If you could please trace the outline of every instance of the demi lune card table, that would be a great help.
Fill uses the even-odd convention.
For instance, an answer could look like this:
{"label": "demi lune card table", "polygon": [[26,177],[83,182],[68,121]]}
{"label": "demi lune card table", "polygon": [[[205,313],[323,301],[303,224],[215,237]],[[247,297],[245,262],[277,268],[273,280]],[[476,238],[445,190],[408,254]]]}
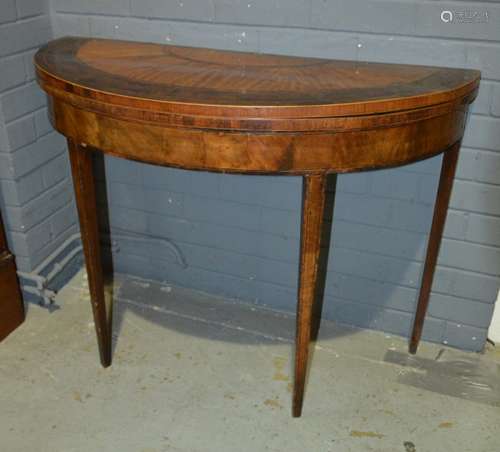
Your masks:
{"label": "demi lune card table", "polygon": [[92,156],[97,152],[148,163],[185,169],[247,174],[301,175],[303,186],[293,397],[293,417],[301,415],[312,323],[317,320],[318,265],[321,246],[321,231],[326,209],[326,188],[329,175],[404,165],[443,153],[440,179],[410,344],[410,352],[415,353],[421,336],[456,166],[469,106],[477,94],[480,76],[479,71],[436,67],[293,57],[103,39],[68,37],[49,42],[34,55],[38,82],[48,95],[50,119],[55,129],[67,137],[73,179],[101,363],[105,367],[111,364],[111,331],[110,314],[105,302]]}

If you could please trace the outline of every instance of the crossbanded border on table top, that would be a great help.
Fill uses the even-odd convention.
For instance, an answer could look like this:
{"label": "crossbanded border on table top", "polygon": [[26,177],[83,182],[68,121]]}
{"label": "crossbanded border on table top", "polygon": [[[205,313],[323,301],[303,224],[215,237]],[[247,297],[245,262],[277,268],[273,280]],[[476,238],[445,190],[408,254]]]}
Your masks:
{"label": "crossbanded border on table top", "polygon": [[73,95],[73,102],[86,102],[86,108],[103,111],[113,116],[113,108],[122,109],[118,115],[138,119],[163,121],[171,125],[185,127],[198,127],[218,129],[291,131],[328,130],[330,118],[378,115],[445,105],[456,109],[466,98],[468,104],[476,93],[480,76],[479,71],[435,67],[333,60],[270,55],[112,40],[67,37],[53,41],[41,49],[35,57],[38,78],[44,88],[56,95]]}

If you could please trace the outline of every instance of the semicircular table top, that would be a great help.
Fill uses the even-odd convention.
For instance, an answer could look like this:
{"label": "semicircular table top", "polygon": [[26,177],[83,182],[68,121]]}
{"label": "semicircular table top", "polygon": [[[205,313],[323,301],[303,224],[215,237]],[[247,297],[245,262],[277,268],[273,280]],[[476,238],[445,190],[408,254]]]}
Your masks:
{"label": "semicircular table top", "polygon": [[112,40],[68,37],[52,41],[38,51],[35,60],[38,81],[49,96],[48,112],[54,128],[67,137],[97,338],[102,366],[110,366],[112,356],[112,330],[106,300],[101,259],[93,155],[101,153],[152,164],[186,169],[251,174],[290,174],[303,176],[302,208],[292,413],[295,417],[301,414],[306,378],[310,339],[316,335],[321,306],[317,289],[323,287],[326,273],[318,271],[324,249],[324,221],[332,215],[334,189],[328,175],[341,173],[399,166],[443,153],[440,179],[410,343],[410,353],[416,353],[428,304],[456,166],[469,106],[477,93],[481,73],[474,70],[281,56]]}
{"label": "semicircular table top", "polygon": [[272,55],[103,39],[66,37],[51,42],[39,50],[35,58],[38,77],[46,86],[109,104],[125,105],[155,111],[199,115],[215,115],[222,118],[315,118],[379,114],[426,107],[454,101],[478,89],[480,71],[436,67],[335,60]]}

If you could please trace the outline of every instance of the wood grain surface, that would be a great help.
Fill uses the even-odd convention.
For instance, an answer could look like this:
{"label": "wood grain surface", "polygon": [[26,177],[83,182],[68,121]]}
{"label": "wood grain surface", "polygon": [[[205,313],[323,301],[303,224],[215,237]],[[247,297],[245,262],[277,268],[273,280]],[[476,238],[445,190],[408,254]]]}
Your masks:
{"label": "wood grain surface", "polygon": [[105,302],[91,159],[95,151],[133,160],[178,168],[224,172],[302,175],[304,183],[298,296],[293,416],[301,415],[307,371],[308,351],[315,308],[315,290],[325,284],[317,279],[321,243],[320,233],[325,211],[326,182],[330,174],[400,166],[444,152],[443,167],[410,350],[416,352],[424,321],[458,154],[469,106],[477,94],[480,76],[478,71],[435,67],[291,57],[101,39],[68,37],[50,42],[35,54],[36,78],[48,95],[50,119],[55,128],[68,138],[73,175],[101,361],[105,367],[111,363],[111,333],[110,316]]}
{"label": "wood grain surface", "polygon": [[8,249],[1,215],[0,216],[0,341],[17,328],[24,320],[25,316],[23,300],[17,275],[14,257]]}
{"label": "wood grain surface", "polygon": [[50,42],[36,54],[35,61],[39,77],[48,85],[88,98],[150,110],[226,117],[295,118],[358,115],[424,107],[454,100],[478,87],[479,71],[445,68],[282,56],[101,39],[73,38],[69,37]]}

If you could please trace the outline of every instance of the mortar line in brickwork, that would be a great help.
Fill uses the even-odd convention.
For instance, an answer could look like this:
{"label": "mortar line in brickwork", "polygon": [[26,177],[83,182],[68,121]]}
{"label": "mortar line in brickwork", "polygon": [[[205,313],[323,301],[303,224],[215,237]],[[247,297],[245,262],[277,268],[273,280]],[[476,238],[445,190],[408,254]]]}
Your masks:
{"label": "mortar line in brickwork", "polygon": [[[31,116],[47,108],[47,106],[43,105],[22,115],[4,122],[5,126],[7,127],[18,121],[24,120]],[[41,138],[42,137],[55,132],[55,130],[52,130],[38,137],[37,136],[37,140]],[[30,83],[36,83],[31,81],[22,85],[18,85],[15,89],[19,89],[19,88],[27,85]],[[0,97],[1,99],[1,95],[6,94],[10,94],[5,91],[1,93]],[[21,149],[24,147],[29,146],[27,145],[17,149]]]}
{"label": "mortar line in brickwork", "polygon": [[495,183],[490,182],[480,181],[469,179],[457,176],[455,179],[456,180],[467,182],[475,183],[476,184],[483,185],[491,187],[499,188],[500,187],[500,183],[495,184]]}
{"label": "mortar line in brickwork", "polygon": [[447,237],[445,236],[442,238],[448,241],[458,242],[471,244],[482,248],[491,248],[500,249],[500,246],[495,244],[490,244],[475,242],[465,239],[459,239],[452,237]]}
{"label": "mortar line in brickwork", "polygon": [[[423,258],[415,258],[401,256],[397,256],[378,251],[366,250],[344,246],[336,246],[331,249],[343,249],[357,252],[361,254],[366,254],[412,263],[419,265],[423,264]],[[221,223],[214,223],[209,221],[197,220],[188,220],[189,223],[204,225],[210,225],[253,233],[265,234],[268,235],[282,237],[283,235],[259,229],[249,229],[236,226],[231,226]],[[445,240],[460,242],[464,242],[473,245],[488,248],[488,247],[499,248],[495,245],[489,245],[464,239],[455,239],[444,235]],[[186,220],[185,216],[179,216],[155,214],[145,211],[138,210],[136,211],[143,212],[162,218],[170,218],[182,220]],[[177,241],[180,243],[190,244],[218,250],[223,248],[192,242],[187,240]],[[428,236],[428,233],[417,233],[412,231],[408,231],[404,229],[397,230],[410,234],[417,235],[425,240]],[[262,256],[229,249],[222,249],[237,254],[262,258]],[[294,236],[285,236],[289,239],[293,240],[294,244],[298,247],[298,237]],[[381,226],[367,225],[376,229],[381,229],[396,230],[393,228],[385,228]],[[266,259],[281,262],[290,262],[287,260],[266,257]],[[345,223],[352,224],[359,224],[366,225],[362,223],[339,220]],[[454,267],[448,266],[446,267],[461,269],[458,267]],[[141,232],[136,233],[141,234]]]}
{"label": "mortar line in brickwork", "polygon": [[[334,270],[326,272],[327,274],[334,275],[347,276],[355,279],[364,280],[391,287],[410,290],[416,293],[417,289],[417,286],[410,286],[400,283],[396,283],[384,280],[376,279],[361,275]],[[452,297],[465,301],[470,301],[487,305],[491,305],[494,301],[487,301],[475,298],[465,297],[458,295],[433,289],[431,293],[433,294]],[[207,272],[219,275],[226,275],[232,278],[247,282],[247,278],[238,275],[234,275],[222,272],[213,271],[213,268],[207,268],[194,264],[190,266]],[[281,284],[276,282],[257,279],[255,281],[263,283],[283,289],[289,292],[294,296],[295,292],[295,288],[291,286]],[[460,269],[457,270],[464,273],[469,273],[483,277],[498,279],[494,277],[480,273],[471,272]],[[156,257],[155,260],[162,262],[170,262],[160,257]],[[126,253],[133,256],[142,257],[142,255],[131,253]],[[273,260],[273,259],[261,257],[262,259]],[[443,268],[443,266],[438,266],[438,268]]]}
{"label": "mortar line in brickwork", "polygon": [[44,12],[44,13],[27,16],[19,18],[16,17],[14,20],[6,22],[1,23],[0,25],[0,29],[7,27],[5,26],[10,26],[14,24],[22,24],[34,20],[41,18],[47,17],[47,18],[51,17],[49,12]]}
{"label": "mortar line in brickwork", "polygon": [[[465,151],[470,152],[479,152],[487,154],[491,154],[500,157],[500,154],[498,150],[485,149],[481,148],[466,146],[462,146],[461,148],[461,152]],[[500,116],[499,119],[498,117],[500,125]],[[500,181],[499,179],[499,183],[500,185]]]}
{"label": "mortar line in brickwork", "polygon": [[[398,231],[405,232],[409,234],[420,235],[427,235],[428,232],[414,230],[402,228],[392,227],[385,225],[371,223],[367,223],[359,221],[352,221],[341,218],[337,218],[333,221],[340,221],[351,224],[355,224],[388,230],[389,231]],[[252,229],[212,222],[205,220],[195,220],[188,220],[193,223],[209,224],[227,227],[228,228],[254,232],[260,232],[276,236],[282,237],[284,234],[269,232],[264,230]],[[146,213],[153,216],[161,218],[186,219],[186,216],[166,215],[141,209],[119,205],[111,202],[109,206],[113,206],[137,212]],[[243,204],[252,206],[261,207],[264,209],[275,210],[286,212],[295,212],[300,218],[300,210],[290,209],[281,209],[260,204],[256,204],[240,203],[236,201],[235,204]],[[386,198],[377,196],[372,196],[381,199],[389,199],[393,201],[405,203],[413,205],[418,203],[390,198]],[[209,199],[228,201],[224,198],[211,198]],[[298,236],[287,235],[287,237],[297,239]],[[366,199],[366,196],[359,195],[359,198]],[[429,203],[420,203],[418,204],[429,206]],[[177,192],[176,193],[182,194],[186,192]],[[346,193],[348,194],[358,196],[352,193]],[[167,191],[172,192],[172,190]]]}
{"label": "mortar line in brickwork", "polygon": [[[366,36],[377,36],[391,38],[391,37],[412,38],[416,40],[431,40],[442,41],[444,37],[431,34],[419,34],[416,32],[409,34],[398,32],[389,33],[338,28],[334,30],[328,28],[318,27],[311,24],[306,25],[289,25],[249,23],[238,23],[222,21],[217,20],[217,16],[212,20],[204,20],[161,17],[152,17],[148,15],[119,14],[99,13],[58,10],[56,9],[53,14],[57,15],[74,16],[85,16],[91,18],[99,18],[103,17],[111,19],[127,19],[149,21],[154,22],[179,23],[181,24],[190,23],[198,25],[205,25],[214,27],[221,26],[229,26],[233,28],[251,27],[256,29],[256,31],[270,29],[277,29],[281,31],[292,30],[325,32],[333,35],[338,34],[352,34],[354,38],[356,35]],[[445,40],[466,44],[471,42],[474,43],[495,44],[496,41],[484,38],[462,37],[458,37],[446,36]]]}
{"label": "mortar line in brickwork", "polygon": [[499,215],[484,213],[471,212],[468,210],[466,210],[466,211],[450,207],[449,210],[450,211],[455,211],[459,213],[467,213],[467,214],[471,213],[472,215],[490,218],[495,219],[499,219],[500,221],[500,213]]}
{"label": "mortar line in brickwork", "polygon": [[[456,211],[457,212],[471,214],[475,214],[493,217],[496,218],[500,218],[500,214],[490,213],[482,211],[478,211],[469,209],[462,209],[457,207],[451,206],[450,205],[450,210]],[[500,186],[493,186],[496,188],[500,188]],[[466,182],[473,182],[471,181],[463,181]]]}

